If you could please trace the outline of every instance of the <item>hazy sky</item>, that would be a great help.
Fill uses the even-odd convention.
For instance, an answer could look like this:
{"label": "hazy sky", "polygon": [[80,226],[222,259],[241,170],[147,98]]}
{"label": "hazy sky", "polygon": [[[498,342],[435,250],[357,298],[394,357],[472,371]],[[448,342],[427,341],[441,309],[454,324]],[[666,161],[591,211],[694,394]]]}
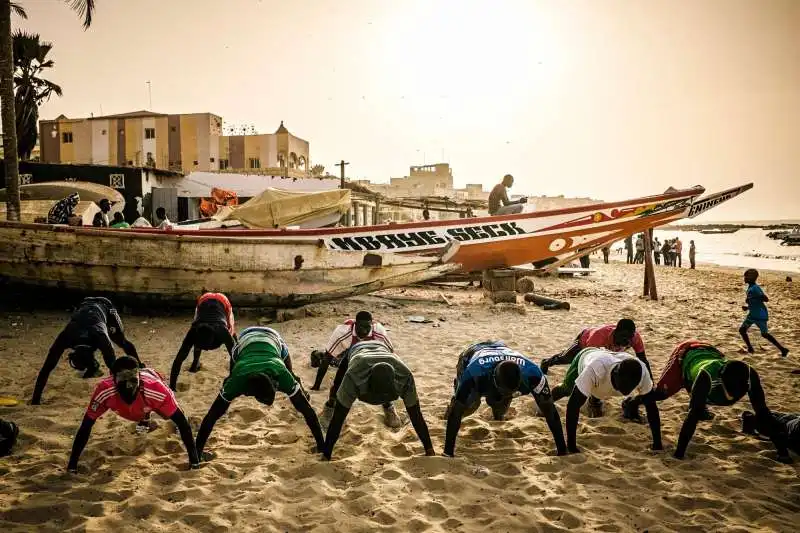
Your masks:
{"label": "hazy sky", "polygon": [[661,192],[668,186],[704,185],[710,192],[754,180],[756,189],[705,216],[709,219],[800,218],[800,0],[552,0],[488,1],[448,0],[99,0],[94,26],[84,33],[76,15],[60,0],[22,0],[30,20],[14,22],[54,42],[52,80],[64,86],[64,98],[53,99],[40,110],[43,118],[117,113],[149,108],[146,81],[152,80],[153,111],[166,113],[213,112],[229,123],[254,124],[259,132],[273,132],[283,119],[291,132],[311,142],[311,160],[336,173],[333,163],[345,157],[349,175],[380,181],[406,174],[410,164],[450,161],[458,185],[478,182],[491,187],[505,172],[516,175],[515,193],[586,196],[610,200]]}

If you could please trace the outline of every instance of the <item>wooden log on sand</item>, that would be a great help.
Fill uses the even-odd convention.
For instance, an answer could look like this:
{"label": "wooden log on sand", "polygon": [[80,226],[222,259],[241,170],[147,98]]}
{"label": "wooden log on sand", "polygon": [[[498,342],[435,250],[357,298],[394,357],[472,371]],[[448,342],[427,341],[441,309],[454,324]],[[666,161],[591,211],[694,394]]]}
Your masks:
{"label": "wooden log on sand", "polygon": [[524,295],[524,300],[549,310],[552,309],[559,309],[570,310],[570,304],[568,303],[532,293],[528,293]]}

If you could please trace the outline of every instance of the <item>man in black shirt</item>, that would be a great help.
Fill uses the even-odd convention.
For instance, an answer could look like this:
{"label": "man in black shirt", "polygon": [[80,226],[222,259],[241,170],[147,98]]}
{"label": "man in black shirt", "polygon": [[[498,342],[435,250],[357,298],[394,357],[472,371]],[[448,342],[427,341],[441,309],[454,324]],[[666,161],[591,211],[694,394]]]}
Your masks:
{"label": "man in black shirt", "polygon": [[108,299],[100,297],[90,297],[84,299],[72,316],[68,324],[55,340],[38,375],[31,403],[35,405],[40,404],[43,390],[50,374],[57,364],[64,351],[71,348],[73,350],[68,356],[70,365],[77,370],[85,370],[84,378],[98,376],[99,365],[94,356],[95,350],[100,350],[106,365],[110,369],[116,358],[112,342],[121,348],[128,355],[139,361],[139,357],[133,344],[125,338],[121,319],[113,305]]}

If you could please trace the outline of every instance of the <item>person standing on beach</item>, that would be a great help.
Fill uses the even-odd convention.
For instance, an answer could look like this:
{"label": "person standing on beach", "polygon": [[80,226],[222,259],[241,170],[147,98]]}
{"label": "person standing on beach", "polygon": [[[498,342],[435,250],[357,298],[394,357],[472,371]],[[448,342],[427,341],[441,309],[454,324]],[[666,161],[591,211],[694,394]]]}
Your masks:
{"label": "person standing on beach", "polygon": [[626,263],[631,265],[634,261],[633,244],[632,235],[627,236],[624,241],[624,246],[627,253]]}
{"label": "person standing on beach", "polygon": [[139,361],[135,346],[125,337],[121,319],[113,305],[108,299],[100,297],[90,297],[83,300],[71,317],[69,322],[55,340],[37,377],[31,404],[38,405],[50,374],[56,366],[64,351],[71,348],[73,350],[68,356],[70,366],[84,372],[83,378],[98,377],[100,366],[94,355],[95,350],[100,350],[106,366],[110,369],[116,359],[112,342],[124,350],[126,354]]}
{"label": "person standing on beach", "polygon": [[323,453],[326,459],[331,459],[333,449],[339,437],[342,426],[354,402],[358,400],[371,405],[383,405],[385,411],[388,404],[397,423],[390,422],[387,417],[387,425],[391,427],[400,427],[399,418],[391,405],[393,401],[402,398],[410,421],[422,444],[427,456],[435,455],[428,428],[421,411],[413,375],[410,370],[400,358],[388,349],[384,343],[377,341],[363,341],[352,346],[338,368],[322,420],[330,420]]}
{"label": "person standing on beach", "polygon": [[669,239],[666,239],[663,244],[661,248],[662,255],[663,257],[663,261],[665,266],[671,266],[671,244]]}
{"label": "person standing on beach", "polygon": [[682,268],[682,250],[683,244],[680,238],[675,238],[675,258],[677,263],[677,267]]}
{"label": "person standing on beach", "polygon": [[515,394],[532,395],[539,409],[544,416],[554,439],[558,455],[566,455],[567,449],[559,415],[554,405],[547,379],[540,369],[533,361],[499,341],[487,341],[470,345],[459,357],[454,382],[454,394],[446,413],[447,422],[444,455],[453,457],[456,439],[463,417],[472,415],[480,406],[483,397],[491,409],[495,420],[503,420]]}
{"label": "person standing on beach", "polygon": [[[589,398],[596,398],[601,401],[614,396],[646,395],[652,391],[653,384],[649,370],[643,362],[624,352],[612,352],[602,348],[587,348],[580,351],[567,370],[563,383],[555,387],[552,392],[553,401],[569,396],[566,419],[567,445],[570,453],[578,453],[576,438],[580,410]],[[660,428],[660,416],[655,402],[647,397],[643,402],[646,406],[649,423],[652,435],[652,450],[663,450]],[[592,409],[590,404],[590,416],[600,416],[602,413]]]}
{"label": "person standing on beach", "polygon": [[510,201],[506,190],[513,185],[514,179],[512,175],[506,174],[501,182],[494,186],[488,198],[488,211],[489,215],[497,215],[516,214],[522,212],[523,204],[527,203],[527,198],[523,197],[515,201]]}
{"label": "person standing on beach", "polygon": [[695,269],[695,263],[696,249],[695,244],[693,240],[690,240],[689,257],[690,265],[690,269]]}
{"label": "person standing on beach", "polygon": [[760,331],[762,336],[780,350],[782,357],[786,357],[790,351],[780,344],[771,334],[768,327],[768,312],[765,304],[770,300],[767,296],[756,282],[760,273],[755,269],[747,269],[744,274],[744,280],[748,287],[746,294],[746,304],[741,308],[748,312],[739,329],[740,334],[745,343],[748,353],[753,354],[754,350],[748,335],[748,330],[752,325],[756,325]]}
{"label": "person standing on beach", "polygon": [[610,246],[607,246],[602,248],[602,252],[603,256],[604,264],[609,264]]}
{"label": "person standing on beach", "polygon": [[178,428],[189,458],[190,468],[199,468],[199,457],[188,420],[178,405],[173,393],[169,390],[159,374],[155,370],[148,368],[139,368],[139,361],[130,357],[124,356],[115,360],[111,368],[111,376],[104,379],[96,386],[81,425],[75,437],[67,469],[70,473],[77,473],[79,458],[90,436],[95,421],[110,409],[129,421],[140,422],[149,419],[150,413],[154,411],[163,417],[172,420]]}
{"label": "person standing on beach", "polygon": [[215,350],[224,344],[229,354],[230,368],[233,368],[233,360],[231,356],[236,339],[234,319],[231,303],[225,295],[220,293],[205,293],[198,299],[195,312],[194,320],[177,354],[172,366],[170,377],[170,389],[176,391],[178,377],[182,364],[188,356],[190,350],[194,346],[194,359],[189,371],[194,373],[200,369],[200,357],[202,350]]}
{"label": "person standing on beach", "polygon": [[316,350],[311,354],[311,367],[318,367],[316,378],[311,390],[318,391],[330,365],[338,367],[341,361],[346,355],[347,350],[355,343],[368,340],[383,342],[390,352],[394,350],[386,330],[381,323],[373,321],[372,315],[367,311],[361,311],[356,315],[355,320],[349,319],[335,329],[330,338],[324,352]]}
{"label": "person standing on beach", "polygon": [[299,380],[292,370],[292,361],[286,344],[276,330],[264,327],[251,327],[240,331],[239,340],[232,352],[233,366],[229,375],[224,381],[221,390],[205,416],[198,431],[196,443],[198,456],[204,459],[203,450],[217,420],[226,413],[233,400],[241,396],[252,396],[260,403],[272,407],[277,391],[287,395],[295,409],[302,414],[315,440],[319,452],[324,451],[324,441],[319,421]]}
{"label": "person standing on beach", "polygon": [[[674,457],[678,459],[683,459],[698,422],[712,420],[713,416],[706,406],[732,406],[747,394],[760,423],[772,425],[772,415],[765,402],[765,397],[758,374],[754,368],[741,361],[729,361],[714,345],[696,340],[689,340],[679,344],[674,350],[653,391],[646,395],[626,400],[624,404],[626,414],[637,411],[640,404],[645,402],[662,401],[673,396],[683,388],[690,394],[689,411],[681,429]],[[778,461],[791,462],[786,445],[786,432],[776,431],[770,436],[778,452]]]}
{"label": "person standing on beach", "polygon": [[640,264],[644,262],[644,241],[640,233],[637,237],[635,245],[636,247],[636,254],[634,260],[634,264]]}
{"label": "person standing on beach", "polygon": [[654,261],[656,265],[660,265],[661,261],[660,262],[661,254],[661,244],[657,237],[653,240],[653,246],[652,246],[654,257]]}

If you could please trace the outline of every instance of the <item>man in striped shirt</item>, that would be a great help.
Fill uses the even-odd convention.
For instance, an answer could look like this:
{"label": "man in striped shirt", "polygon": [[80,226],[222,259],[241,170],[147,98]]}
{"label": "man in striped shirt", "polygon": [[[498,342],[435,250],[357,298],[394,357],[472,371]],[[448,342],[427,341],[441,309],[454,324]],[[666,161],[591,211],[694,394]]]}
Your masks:
{"label": "man in striped shirt", "polygon": [[349,319],[335,329],[324,352],[316,351],[312,353],[311,360],[312,367],[319,366],[317,376],[311,390],[318,391],[330,365],[338,367],[352,345],[362,341],[377,341],[383,343],[391,353],[395,351],[383,325],[378,322],[374,322],[371,314],[367,311],[360,311],[356,316],[355,320]]}
{"label": "man in striped shirt", "polygon": [[77,473],[78,460],[87,442],[94,424],[106,411],[111,410],[126,419],[136,422],[140,422],[149,417],[150,413],[154,412],[173,421],[178,428],[188,454],[191,468],[198,468],[199,461],[192,433],[188,421],[177,403],[174,395],[156,371],[148,368],[139,369],[139,362],[131,357],[126,356],[116,359],[111,368],[111,376],[103,380],[96,386],[82,423],[76,435],[67,469],[72,473]]}

